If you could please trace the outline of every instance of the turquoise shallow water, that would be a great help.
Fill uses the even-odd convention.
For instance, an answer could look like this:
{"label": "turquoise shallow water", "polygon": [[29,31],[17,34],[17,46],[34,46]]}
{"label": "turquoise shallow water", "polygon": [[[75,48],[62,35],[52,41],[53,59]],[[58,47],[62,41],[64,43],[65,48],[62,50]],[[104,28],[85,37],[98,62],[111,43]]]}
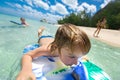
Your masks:
{"label": "turquoise shallow water", "polygon": [[[0,14],[0,70],[0,80],[14,80],[16,75],[20,68],[20,61],[22,54],[22,52],[25,46],[31,44],[36,43],[38,38],[37,33],[38,30],[40,26],[45,26],[47,30],[47,32],[52,34],[53,35],[55,34],[57,27],[51,24],[43,23],[38,21],[26,19],[26,20],[30,25],[30,26],[25,28],[22,26],[17,25],[10,22],[10,20],[17,21],[15,22],[20,22],[19,17],[10,16],[6,15]],[[120,68],[119,70],[120,62],[120,48],[113,47],[106,44],[93,39],[91,39],[92,47],[88,55],[89,59],[94,63],[101,67],[104,71],[108,73],[112,79],[113,80],[119,80],[120,78],[119,73],[120,75]]]}

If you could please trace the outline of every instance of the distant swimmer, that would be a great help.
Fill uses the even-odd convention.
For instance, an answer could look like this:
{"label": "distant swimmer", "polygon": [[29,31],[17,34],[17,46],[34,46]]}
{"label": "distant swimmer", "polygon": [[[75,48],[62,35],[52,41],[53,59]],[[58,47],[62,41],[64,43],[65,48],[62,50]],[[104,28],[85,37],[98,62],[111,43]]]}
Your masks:
{"label": "distant swimmer", "polygon": [[21,20],[21,24],[26,26],[30,26],[29,25],[25,20],[26,19],[21,17],[20,20]]}

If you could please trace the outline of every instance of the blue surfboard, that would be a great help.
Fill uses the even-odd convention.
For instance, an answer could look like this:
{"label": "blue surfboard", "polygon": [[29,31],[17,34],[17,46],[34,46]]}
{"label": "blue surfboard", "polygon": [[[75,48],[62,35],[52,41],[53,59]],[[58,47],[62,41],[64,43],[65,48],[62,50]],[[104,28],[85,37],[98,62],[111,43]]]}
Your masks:
{"label": "blue surfboard", "polygon": [[18,25],[22,25],[22,24],[14,21],[10,21],[10,22]]}

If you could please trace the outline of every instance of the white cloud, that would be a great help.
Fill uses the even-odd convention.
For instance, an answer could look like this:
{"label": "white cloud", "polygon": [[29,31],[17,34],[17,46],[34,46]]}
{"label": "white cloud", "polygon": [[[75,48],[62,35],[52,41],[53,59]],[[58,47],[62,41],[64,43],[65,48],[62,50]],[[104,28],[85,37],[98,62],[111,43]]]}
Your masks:
{"label": "white cloud", "polygon": [[77,11],[78,12],[84,11],[85,10],[83,6],[79,5],[81,6],[78,6]]}
{"label": "white cloud", "polygon": [[13,5],[17,7],[15,8],[20,8],[21,10],[22,6],[19,4],[15,4]]}
{"label": "white cloud", "polygon": [[77,3],[78,0],[63,0],[61,1],[72,9],[75,10],[77,8],[78,4],[78,1]]}
{"label": "white cloud", "polygon": [[51,7],[52,12],[56,12],[60,14],[64,15],[68,14],[68,12],[64,5],[60,4],[61,3],[56,3],[56,5],[52,6]]}
{"label": "white cloud", "polygon": [[4,3],[12,7],[13,7],[15,6],[11,3],[7,2]]}
{"label": "white cloud", "polygon": [[7,2],[5,2],[6,4],[16,9],[22,9],[22,6],[21,5],[16,3],[16,4],[11,3]]}
{"label": "white cloud", "polygon": [[34,12],[32,8],[29,6],[23,5],[23,10],[27,12]]}
{"label": "white cloud", "polygon": [[51,13],[47,13],[47,15],[45,15],[45,18],[49,21],[47,22],[57,23],[57,19],[58,20],[62,18],[62,16],[50,14]]}
{"label": "white cloud", "polygon": [[50,9],[49,8],[49,5],[41,0],[35,0],[32,2],[36,5],[34,6],[40,7],[46,10]]}
{"label": "white cloud", "polygon": [[[46,3],[41,0],[23,0],[25,1],[31,6],[16,4],[5,2],[10,6],[14,8],[12,9],[13,8],[6,9],[4,9],[12,12],[10,13],[13,13],[17,15],[23,15],[23,16],[32,18],[40,20],[41,19],[45,19],[52,22],[58,22],[56,21],[62,18],[62,16],[56,15],[53,13],[58,13],[62,15],[67,15],[71,12],[68,12],[67,8],[63,4],[56,2],[56,5],[53,5],[49,6],[48,3]],[[91,13],[92,14],[96,12],[96,6],[94,5],[90,5],[86,3],[85,2],[78,6],[77,0],[69,0],[71,1],[67,0],[61,0],[65,3],[64,4],[68,5],[71,9],[76,10],[78,11],[76,12],[83,11],[85,10],[87,13]],[[52,13],[53,14],[47,13],[47,14],[37,11],[37,9],[33,9],[32,6],[33,8],[32,4],[33,5],[36,7],[40,7],[46,10],[50,10]],[[72,10],[71,11],[72,13]]]}
{"label": "white cloud", "polygon": [[32,1],[33,0],[25,0],[27,3],[28,4],[31,6],[33,6]]}
{"label": "white cloud", "polygon": [[92,14],[96,12],[96,6],[94,5],[90,5],[85,2],[83,3],[79,6],[78,7],[77,12],[80,12],[85,10],[87,13],[91,13]]}
{"label": "white cloud", "polygon": [[101,4],[100,7],[103,8],[111,1],[114,1],[112,0],[104,0],[104,3]]}
{"label": "white cloud", "polygon": [[[20,16],[21,17],[21,16],[26,18],[37,19],[37,20],[40,20],[40,19],[46,19],[48,22],[51,22],[51,23],[57,23],[57,20],[58,20],[62,18],[62,16],[59,16],[59,15],[53,15],[53,14],[47,13],[47,14],[44,14],[45,13],[39,12],[36,10],[31,8],[30,6],[24,5],[23,6],[20,5],[19,6],[16,4],[15,5],[17,5],[19,8],[15,9],[14,8],[5,8],[5,7],[0,7],[0,10],[2,10],[2,12],[6,13],[6,12],[13,15],[14,14],[15,16]],[[16,6],[13,6],[16,7]],[[22,8],[20,9],[20,8]],[[21,7],[20,6],[21,6]],[[10,12],[10,13],[9,13]]]}

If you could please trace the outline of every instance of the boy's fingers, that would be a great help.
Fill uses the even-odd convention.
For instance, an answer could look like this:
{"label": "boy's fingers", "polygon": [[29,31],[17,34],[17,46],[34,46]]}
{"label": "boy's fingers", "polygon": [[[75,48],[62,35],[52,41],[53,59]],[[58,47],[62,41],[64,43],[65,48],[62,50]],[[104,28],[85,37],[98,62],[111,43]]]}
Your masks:
{"label": "boy's fingers", "polygon": [[36,80],[36,77],[35,76],[31,76],[31,80]]}

